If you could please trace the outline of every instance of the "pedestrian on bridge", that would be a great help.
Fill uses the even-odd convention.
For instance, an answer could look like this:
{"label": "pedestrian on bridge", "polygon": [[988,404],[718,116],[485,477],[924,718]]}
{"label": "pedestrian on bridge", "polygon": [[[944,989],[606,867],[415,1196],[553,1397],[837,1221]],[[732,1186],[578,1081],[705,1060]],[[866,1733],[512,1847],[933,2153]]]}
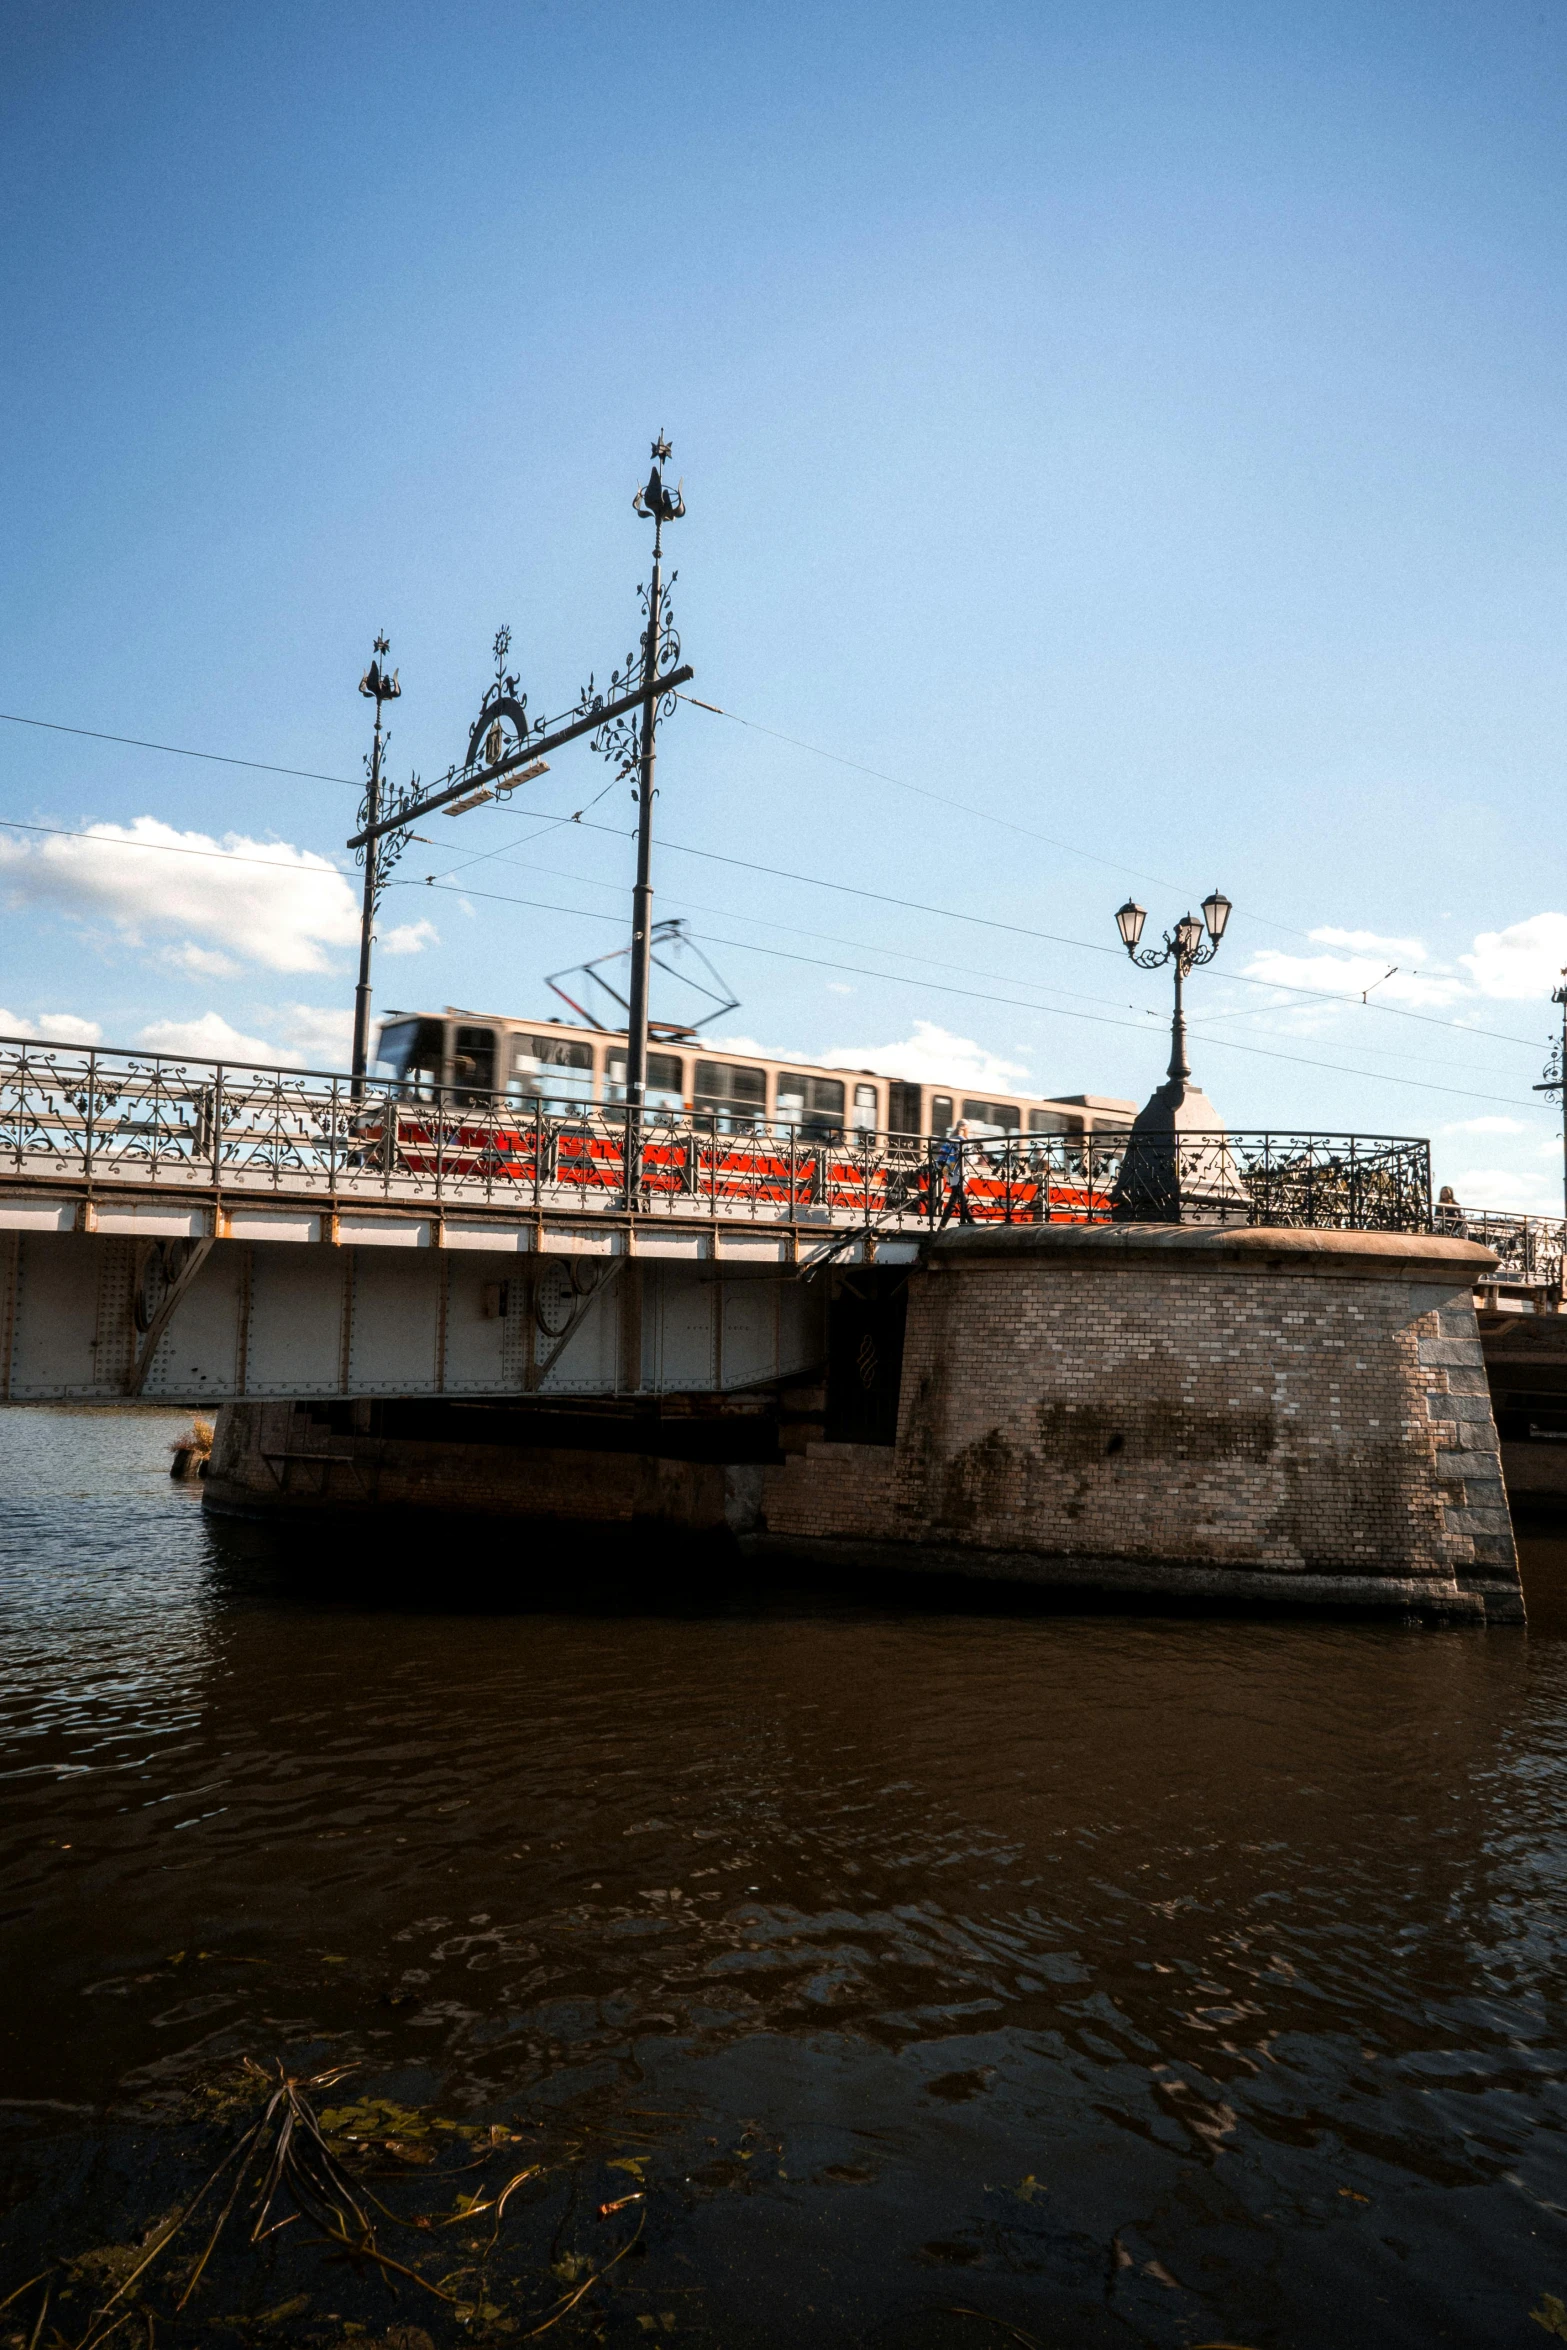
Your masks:
{"label": "pedestrian on bridge", "polygon": [[945,1228],[956,1209],[961,1224],[972,1224],[974,1220],[966,1192],[966,1156],[969,1139],[968,1122],[960,1120],[942,1139],[936,1149],[935,1162],[938,1178],[946,1188],[946,1196],[937,1229]]}

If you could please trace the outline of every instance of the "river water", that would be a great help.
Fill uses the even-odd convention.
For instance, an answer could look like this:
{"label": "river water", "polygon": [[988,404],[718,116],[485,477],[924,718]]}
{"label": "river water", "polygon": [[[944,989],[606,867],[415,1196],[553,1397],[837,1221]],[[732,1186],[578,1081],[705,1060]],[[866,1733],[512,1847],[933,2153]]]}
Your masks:
{"label": "river water", "polygon": [[[667,1561],[646,1580],[621,1548],[540,1547],[509,1530],[342,1534],[335,1547],[212,1520],[166,1475],[167,1413],[0,1413],[4,1935],[0,2108],[9,2289],[46,2267],[54,2302],[41,2342],[78,2342],[128,2246],[200,2184],[252,2116],[240,2061],[359,2069],[314,2099],[343,2156],[411,2226],[377,2237],[452,2299],[291,2227],[250,2249],[247,2203],[173,2330],[180,2243],[134,2292],[152,2305],[113,2340],[216,2343],[515,2340],[716,2345],[1399,2345],[1540,2343],[1545,2294],[1567,2295],[1563,2094],[1567,1822],[1567,1544],[1528,1545],[1532,1629],[1482,1633],[1380,1624],[1100,1615],[767,1587],[713,1592]],[[536,2163],[503,2212],[441,2236],[416,2224]],[[42,2285],[0,2317],[25,2342]]]}

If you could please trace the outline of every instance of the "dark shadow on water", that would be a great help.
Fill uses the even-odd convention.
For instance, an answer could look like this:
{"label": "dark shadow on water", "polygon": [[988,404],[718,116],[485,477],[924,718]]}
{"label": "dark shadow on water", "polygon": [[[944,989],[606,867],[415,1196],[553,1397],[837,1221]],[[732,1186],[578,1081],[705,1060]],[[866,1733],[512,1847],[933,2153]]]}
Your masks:
{"label": "dark shadow on water", "polygon": [[233,1602],[459,1616],[563,1615],[590,1618],[766,1618],[800,1616],[908,1619],[971,1618],[1336,1623],[1377,1631],[1476,1629],[1397,1608],[1341,1607],[1047,1588],[947,1574],[824,1568],[816,1558],[755,1560],[726,1536],[685,1532],[657,1525],[600,1526],[402,1511],[394,1515],[299,1515],[285,1525],[215,1512],[207,1513],[215,1593]]}

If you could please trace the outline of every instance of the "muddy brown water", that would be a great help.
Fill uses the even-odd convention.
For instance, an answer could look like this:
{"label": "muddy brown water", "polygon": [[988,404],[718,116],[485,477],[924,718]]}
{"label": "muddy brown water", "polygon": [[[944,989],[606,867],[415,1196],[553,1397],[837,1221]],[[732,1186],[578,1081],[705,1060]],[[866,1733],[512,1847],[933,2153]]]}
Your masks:
{"label": "muddy brown water", "polygon": [[[240,2058],[357,2066],[345,2096],[469,2126],[501,2123],[543,2166],[506,2208],[493,2254],[463,2228],[429,2261],[466,2316],[293,2227],[251,2251],[227,2237],[182,2321],[154,2294],[158,2343],[366,2342],[415,2325],[434,2341],[521,2340],[642,2226],[635,2247],[540,2339],[721,2345],[1493,2345],[1546,2339],[1529,2313],[1567,2290],[1563,1988],[1567,1842],[1567,1542],[1543,1533],[1526,1542],[1532,1629],[1478,1633],[1375,1623],[1093,1615],[893,1594],[708,1584],[674,1559],[641,1573],[619,1545],[543,1547],[504,1529],[278,1535],[212,1521],[166,1474],[169,1414],[0,1413],[4,1938],[0,2111],[7,2290],[53,2262],[55,2298],[42,2341],[78,2342],[113,2265],[70,2271],[79,2254],[132,2243],[208,2174],[245,2118],[230,2098]],[[383,2195],[406,2219],[521,2165],[448,2175],[476,2141],[433,2130],[434,2164],[385,2155]],[[403,2231],[398,2254],[423,2262],[431,2238]],[[0,2318],[31,2329],[38,2290]]]}

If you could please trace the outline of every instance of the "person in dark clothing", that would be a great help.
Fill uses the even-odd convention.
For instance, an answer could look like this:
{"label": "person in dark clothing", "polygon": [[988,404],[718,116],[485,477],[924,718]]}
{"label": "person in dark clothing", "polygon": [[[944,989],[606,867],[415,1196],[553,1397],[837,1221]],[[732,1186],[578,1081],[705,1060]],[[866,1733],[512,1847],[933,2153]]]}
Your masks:
{"label": "person in dark clothing", "polygon": [[946,1196],[937,1229],[944,1228],[956,1211],[961,1224],[972,1224],[974,1220],[966,1194],[965,1179],[965,1164],[968,1133],[966,1122],[960,1121],[942,1139],[936,1148],[935,1163],[938,1176],[946,1188]]}

